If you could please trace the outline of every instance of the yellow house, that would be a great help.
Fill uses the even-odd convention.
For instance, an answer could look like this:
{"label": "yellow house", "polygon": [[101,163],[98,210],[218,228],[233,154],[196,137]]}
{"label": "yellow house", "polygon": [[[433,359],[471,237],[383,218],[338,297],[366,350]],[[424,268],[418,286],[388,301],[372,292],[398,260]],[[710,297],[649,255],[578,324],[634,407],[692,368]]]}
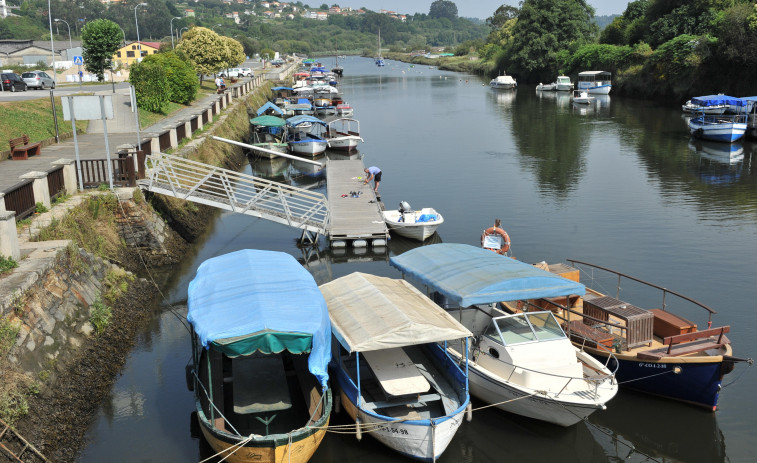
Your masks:
{"label": "yellow house", "polygon": [[[127,67],[137,61],[139,49],[138,48],[138,42],[134,41],[128,43],[123,47],[116,51],[113,60],[115,64]],[[158,52],[160,46],[160,42],[150,42],[140,41],[141,47],[141,56],[144,57]]]}

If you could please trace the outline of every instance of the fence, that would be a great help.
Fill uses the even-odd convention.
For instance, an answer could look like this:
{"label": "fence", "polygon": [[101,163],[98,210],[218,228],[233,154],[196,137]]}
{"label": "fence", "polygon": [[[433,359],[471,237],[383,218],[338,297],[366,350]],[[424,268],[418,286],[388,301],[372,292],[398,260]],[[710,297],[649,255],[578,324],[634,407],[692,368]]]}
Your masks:
{"label": "fence", "polygon": [[[98,187],[102,184],[109,184],[107,160],[103,159],[95,160],[80,160],[81,164],[83,188],[94,188]],[[134,162],[132,156],[115,159],[111,159],[111,166],[113,173],[113,185],[122,187],[131,186],[136,186],[136,177],[134,169]]]}
{"label": "fence", "polygon": [[63,170],[63,166],[59,166],[54,168],[47,171],[47,178],[48,188],[50,196],[50,200],[53,201],[59,197],[65,194],[66,189]]}
{"label": "fence", "polygon": [[31,215],[35,212],[36,206],[33,189],[33,179],[28,179],[6,189],[4,198],[6,211],[16,211],[16,220],[21,220]]}

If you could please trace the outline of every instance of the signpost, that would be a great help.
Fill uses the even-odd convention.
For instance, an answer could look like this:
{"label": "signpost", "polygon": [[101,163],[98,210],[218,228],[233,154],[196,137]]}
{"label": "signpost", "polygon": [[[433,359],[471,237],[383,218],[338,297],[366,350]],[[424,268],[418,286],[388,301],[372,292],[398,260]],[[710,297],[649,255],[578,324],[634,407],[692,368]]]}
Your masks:
{"label": "signpost", "polygon": [[84,120],[91,120],[102,119],[104,130],[106,155],[110,189],[113,190],[113,176],[108,137],[106,119],[114,119],[112,100],[111,95],[87,95],[81,96],[61,97],[64,116],[64,120],[71,120],[74,137],[75,147],[75,153],[79,183],[81,189],[83,189],[83,183],[81,171],[81,164],[79,156],[79,150],[75,122],[77,118]]}
{"label": "signpost", "polygon": [[78,72],[80,87],[80,92],[82,89],[82,72],[81,67],[83,64],[83,57],[81,56],[74,56],[74,61],[73,59],[74,64],[78,66]]}

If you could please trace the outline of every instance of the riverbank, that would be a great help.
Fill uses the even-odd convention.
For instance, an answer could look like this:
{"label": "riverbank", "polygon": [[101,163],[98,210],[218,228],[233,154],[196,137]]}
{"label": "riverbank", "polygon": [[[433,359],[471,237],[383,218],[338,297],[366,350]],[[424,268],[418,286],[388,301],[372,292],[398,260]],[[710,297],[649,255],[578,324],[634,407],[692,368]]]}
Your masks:
{"label": "riverbank", "polygon": [[418,55],[411,55],[407,53],[396,53],[390,52],[385,54],[384,58],[412,64],[432,66],[440,69],[463,73],[481,75],[486,76],[491,75],[495,72],[493,63],[479,60],[477,56],[473,55],[459,56],[450,56],[430,58]]}
{"label": "riverbank", "polygon": [[[153,320],[161,299],[160,285],[152,275],[182,259],[188,245],[201,237],[218,211],[178,199],[155,196],[142,197],[139,189],[119,189],[117,196],[108,192],[77,194],[52,208],[49,212],[36,216],[19,230],[23,249],[18,268],[0,277],[6,297],[0,300],[0,335],[9,349],[0,351],[0,374],[4,378],[0,398],[0,413],[11,421],[16,430],[51,461],[75,461],[84,446],[86,433],[97,411],[110,392],[134,344],[136,334]],[[210,139],[210,134],[232,139],[246,139],[249,128],[249,111],[263,104],[270,93],[271,83],[265,83],[247,96],[236,100],[199,134],[172,153],[199,161],[238,170],[246,160],[242,148]]]}

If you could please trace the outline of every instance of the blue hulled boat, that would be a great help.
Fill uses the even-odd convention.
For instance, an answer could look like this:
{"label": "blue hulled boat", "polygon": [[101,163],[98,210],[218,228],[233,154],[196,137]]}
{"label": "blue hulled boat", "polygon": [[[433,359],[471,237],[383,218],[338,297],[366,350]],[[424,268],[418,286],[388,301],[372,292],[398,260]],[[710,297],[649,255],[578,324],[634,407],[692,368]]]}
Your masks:
{"label": "blue hulled boat", "polygon": [[737,114],[710,115],[703,112],[696,116],[691,118],[689,122],[689,129],[692,136],[707,140],[731,143],[740,139],[744,136],[747,128],[747,117],[745,111],[748,102],[744,99],[723,95],[709,95],[691,98],[691,104],[703,108],[726,105],[733,111],[737,111]]}

